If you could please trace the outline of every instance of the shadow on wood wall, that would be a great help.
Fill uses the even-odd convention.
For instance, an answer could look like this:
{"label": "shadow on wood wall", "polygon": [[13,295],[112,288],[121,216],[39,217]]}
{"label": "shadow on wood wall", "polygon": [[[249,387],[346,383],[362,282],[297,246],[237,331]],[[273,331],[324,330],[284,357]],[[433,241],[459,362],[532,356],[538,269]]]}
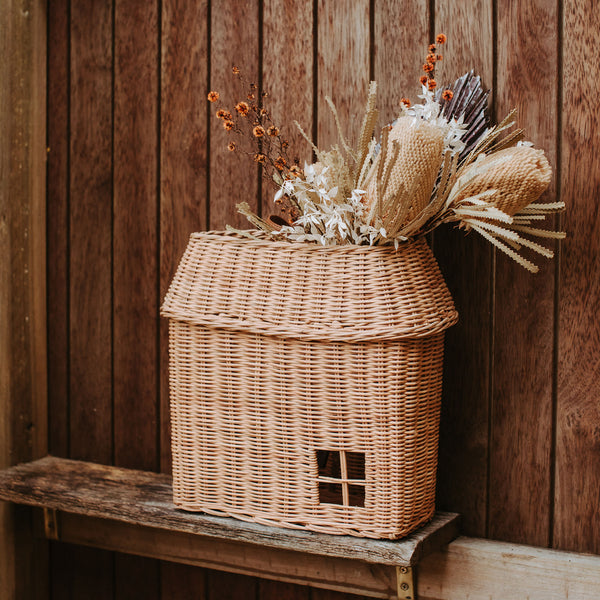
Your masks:
{"label": "shadow on wood wall", "polygon": [[[600,22],[591,0],[513,2],[408,0],[258,0],[61,1],[48,3],[48,255],[49,441],[51,454],[151,470],[170,470],[166,328],[157,310],[191,231],[245,225],[234,204],[243,200],[264,213],[272,211],[272,194],[249,163],[233,159],[226,149],[227,137],[205,101],[209,88],[233,99],[232,65],[240,66],[246,79],[269,91],[269,104],[275,120],[285,124],[304,161],[311,151],[290,125],[294,118],[324,147],[336,139],[324,98],[331,94],[347,129],[362,112],[369,80],[379,82],[382,124],[391,120],[402,96],[416,100],[422,57],[435,32],[443,31],[448,37],[442,76],[449,81],[473,66],[495,90],[490,110],[499,118],[515,105],[528,138],[545,150],[556,172],[547,200],[560,196],[568,205],[561,224],[569,236],[558,255],[534,277],[472,236],[449,230],[435,234],[434,247],[462,318],[447,336],[438,498],[438,507],[463,513],[465,534],[600,554],[600,383],[600,328],[597,321],[600,302],[598,191],[600,171],[595,151],[600,134],[594,110],[598,90],[593,51]],[[57,544],[51,552],[53,598],[308,598],[324,600],[342,595]]]}

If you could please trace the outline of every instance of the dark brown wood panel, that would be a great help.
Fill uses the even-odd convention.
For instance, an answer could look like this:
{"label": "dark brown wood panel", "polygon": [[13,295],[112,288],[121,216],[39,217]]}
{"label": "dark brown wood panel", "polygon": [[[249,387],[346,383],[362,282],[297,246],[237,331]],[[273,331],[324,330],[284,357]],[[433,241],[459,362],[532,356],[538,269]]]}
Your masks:
{"label": "dark brown wood panel", "polygon": [[[486,532],[487,483],[490,365],[490,350],[493,343],[490,330],[492,282],[494,263],[489,244],[474,234],[467,235],[448,226],[436,230],[434,236],[434,249],[459,313],[459,323],[446,332],[443,393],[438,476],[438,503],[441,508],[454,507],[463,515],[463,532],[482,537]],[[450,82],[473,68],[481,75],[485,86],[491,87],[493,83],[493,34],[493,5],[492,1],[479,2],[474,0],[467,2],[436,2],[435,31],[447,34],[448,41],[443,50],[441,81]]]}
{"label": "dark brown wood panel", "polygon": [[157,191],[158,7],[156,2],[117,2],[115,9],[114,150],[113,267],[114,313],[113,317],[114,395],[114,464],[140,469],[158,470],[158,413],[157,342],[158,336]]}
{"label": "dark brown wood panel", "polygon": [[159,561],[155,560],[127,554],[115,553],[115,585],[114,596],[115,600],[159,600],[161,596]]}
{"label": "dark brown wood panel", "polygon": [[[74,600],[80,598],[88,600],[114,600],[113,571],[113,553],[98,549],[71,545],[67,545],[68,553],[68,559],[62,566],[67,570],[57,574],[68,580],[67,588],[69,595],[65,597]],[[58,596],[52,600],[63,600],[64,596]]]}
{"label": "dark brown wood panel", "polygon": [[[113,65],[112,44],[113,4],[85,0],[71,3],[70,92],[70,149],[69,194],[70,208],[69,239],[69,355],[70,367],[69,390],[69,411],[70,455],[110,464],[113,455],[112,382],[112,138]],[[66,574],[73,597],[113,598],[113,555],[104,551],[72,549],[71,560],[74,568]]]}
{"label": "dark brown wood panel", "polygon": [[562,222],[568,235],[561,256],[557,428],[554,546],[558,548],[600,553],[600,520],[598,516],[600,501],[600,328],[598,317],[600,306],[600,166],[596,150],[600,137],[600,127],[597,111],[597,100],[600,90],[598,79],[590,75],[596,64],[589,50],[595,42],[600,24],[600,18],[595,1],[564,1],[562,92],[562,143],[561,194],[568,208]]}
{"label": "dark brown wood panel", "polygon": [[[157,193],[158,107],[159,25],[158,2],[120,1],[115,4],[114,50],[115,54],[114,83],[113,224],[113,296],[114,462],[118,465],[147,470],[159,470],[158,383],[158,242]],[[158,561],[138,557],[115,554],[115,599],[130,600],[160,598]]]}
{"label": "dark brown wood panel", "polygon": [[70,349],[70,450],[72,457],[110,463],[112,459],[112,165],[112,4],[84,0],[71,3],[70,179],[69,184],[70,212],[70,271],[69,275]]}
{"label": "dark brown wood panel", "polygon": [[312,600],[311,595],[311,590],[306,586],[301,586],[284,582],[265,580],[259,580],[259,589],[258,600],[275,600],[279,599],[292,600]]}
{"label": "dark brown wood panel", "polygon": [[48,88],[47,109],[50,116],[48,120],[47,207],[47,266],[48,290],[47,303],[48,325],[48,378],[49,434],[48,448],[53,455],[68,456],[69,436],[68,432],[69,350],[69,317],[68,308],[69,272],[69,205],[68,201],[69,155],[69,96],[70,92],[69,53],[69,0],[62,0],[53,4],[53,9],[48,12]]}
{"label": "dark brown wood panel", "polygon": [[378,0],[375,5],[372,47],[374,78],[378,85],[378,105],[380,112],[380,126],[390,123],[399,114],[401,98],[406,97],[416,103],[421,90],[419,79],[423,73],[421,69],[430,39],[430,2],[426,0],[408,0],[404,2],[398,2],[394,0]]}
{"label": "dark brown wood panel", "polygon": [[205,588],[206,586],[206,570],[163,561],[161,563],[161,600],[206,600]]}
{"label": "dark brown wood panel", "polygon": [[[263,42],[262,55],[263,89],[268,95],[265,100],[265,106],[270,112],[274,122],[280,127],[282,136],[290,145],[290,160],[298,159],[300,166],[311,160],[312,149],[292,121],[297,121],[308,135],[312,136],[313,126],[313,2],[309,0],[265,0],[263,11]],[[266,216],[280,213],[273,201],[275,187],[263,178],[262,187],[262,213]]]}
{"label": "dark brown wood panel", "polygon": [[[496,262],[493,402],[491,416],[489,515],[488,535],[492,538],[541,546],[548,546],[550,531],[550,508],[553,382],[554,310],[555,263],[537,255],[534,259],[541,271],[533,276],[503,254],[498,252]],[[539,0],[525,3],[508,3],[498,15],[497,34],[502,43],[498,45],[496,116],[499,120],[516,107],[527,138],[543,149],[552,165],[556,166],[557,104],[557,44],[558,26],[557,3]],[[555,187],[553,186],[541,201],[555,202]],[[532,77],[531,64],[545,65]]]}
{"label": "dark brown wood panel", "polygon": [[[259,44],[259,0],[212,0],[211,5],[211,33],[210,88],[220,93],[223,105],[230,111],[238,101],[246,98],[249,84],[260,85]],[[209,228],[222,229],[228,224],[235,227],[249,228],[245,217],[237,213],[236,204],[245,201],[256,211],[258,200],[258,170],[247,157],[232,153],[227,148],[229,141],[236,139],[234,134],[224,131],[223,121],[215,119],[215,105],[211,105],[209,125],[210,129],[210,213]],[[233,66],[238,68],[243,81],[232,73]]]}
{"label": "dark brown wood panel", "polygon": [[351,146],[357,142],[368,91],[370,76],[370,6],[368,0],[358,0],[351,2],[339,2],[335,0],[318,0],[318,59],[317,70],[318,78],[317,119],[318,123],[317,144],[321,149],[327,150],[334,144],[341,145],[333,116],[326,102],[326,96],[330,97],[336,106],[343,134],[348,140]]}
{"label": "dark brown wood panel", "polygon": [[249,600],[258,600],[258,579],[244,575],[207,570],[208,586],[207,600],[239,600],[242,598]]}
{"label": "dark brown wood panel", "polygon": [[[207,188],[207,127],[206,114],[208,29],[207,25],[208,9],[206,0],[188,3],[177,0],[162,0],[161,51],[160,152],[160,249],[160,303],[162,301],[192,232],[206,230]],[[168,382],[168,322],[160,319],[160,421],[161,425],[160,462],[161,470],[168,472],[171,466]]]}

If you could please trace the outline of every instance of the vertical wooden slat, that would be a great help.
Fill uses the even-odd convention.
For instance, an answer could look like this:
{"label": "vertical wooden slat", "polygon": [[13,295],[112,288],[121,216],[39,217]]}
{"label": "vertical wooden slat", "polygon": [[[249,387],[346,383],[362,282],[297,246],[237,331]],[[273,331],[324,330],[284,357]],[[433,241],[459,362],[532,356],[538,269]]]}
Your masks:
{"label": "vertical wooden slat", "polygon": [[205,590],[206,582],[205,584],[206,571],[205,569],[172,563],[161,562],[161,600],[206,600]]}
{"label": "vertical wooden slat", "polygon": [[[490,378],[490,323],[491,275],[493,267],[492,253],[488,243],[472,234],[468,236],[447,227],[437,228],[434,237],[434,250],[460,315],[460,322],[446,332],[443,397],[438,476],[438,505],[442,508],[451,508],[463,515],[463,531],[468,534],[481,536],[485,534],[488,448],[488,405]],[[493,83],[493,4],[491,0],[469,2],[436,2],[435,31],[448,35],[447,45],[441,48],[444,57],[437,77],[441,82],[450,82],[473,67],[481,76],[486,86],[491,87]]]}
{"label": "vertical wooden slat", "polygon": [[[69,372],[68,270],[69,260],[68,230],[69,216],[68,194],[69,110],[70,81],[69,76],[69,0],[63,0],[48,6],[48,91],[47,104],[48,116],[47,217],[48,333],[48,347],[52,349],[48,354],[48,375],[49,453],[58,456],[69,456],[69,413],[68,406]],[[58,544],[50,544],[50,581],[52,598],[66,597],[68,593],[68,578],[66,566],[69,562],[69,550]]]}
{"label": "vertical wooden slat", "polygon": [[[535,262],[540,265],[540,272],[534,276],[505,256],[498,254],[496,264],[495,311],[495,335],[493,403],[490,453],[489,538],[545,546],[549,543],[551,467],[553,356],[554,320],[554,262],[536,256]],[[507,2],[498,13],[497,30],[497,119],[503,118],[514,106],[519,110],[519,124],[525,129],[527,138],[545,151],[552,165],[556,164],[555,142],[557,133],[556,103],[557,85],[557,2],[538,1],[525,3]],[[555,201],[554,188],[542,198],[548,202]],[[532,73],[532,64],[544,66]]]}
{"label": "vertical wooden slat", "polygon": [[158,440],[157,341],[158,337],[157,184],[157,163],[158,141],[157,123],[158,79],[158,2],[142,2],[130,0],[117,0],[115,8],[114,152],[114,206],[113,210],[114,228],[113,246],[114,332],[114,450],[115,464],[137,469],[158,470]]}
{"label": "vertical wooden slat", "polygon": [[[158,431],[158,235],[157,205],[158,123],[158,44],[159,18],[157,1],[116,0],[115,5],[114,141],[113,168],[113,282],[114,298],[113,302],[114,452],[115,464],[138,469],[159,470]],[[158,561],[118,554],[115,558],[115,599],[138,599],[159,598]]]}
{"label": "vertical wooden slat", "polygon": [[69,21],[68,0],[54,3],[48,11],[48,92],[47,104],[49,116],[48,124],[47,207],[47,237],[48,301],[48,343],[52,350],[48,356],[49,452],[57,456],[68,456],[68,328],[68,208],[68,160],[69,140],[68,136],[69,64]]}
{"label": "vertical wooden slat", "polygon": [[[281,127],[282,136],[290,142],[290,159],[298,158],[301,166],[311,159],[312,151],[310,146],[301,135],[292,121],[297,121],[309,135],[312,135],[313,115],[313,2],[309,0],[265,0],[263,15],[263,88],[268,94],[265,104],[277,125]],[[263,180],[262,209],[263,215],[280,214],[273,201],[274,186]]]}
{"label": "vertical wooden slat", "polygon": [[344,136],[348,139],[351,145],[357,142],[362,117],[366,101],[370,76],[370,8],[368,0],[357,0],[353,2],[340,2],[333,0],[318,0],[318,79],[317,88],[318,124],[317,145],[324,150],[339,142],[336,125],[326,101],[326,96],[330,96],[336,107]]}
{"label": "vertical wooden slat", "polygon": [[[160,302],[164,297],[185,248],[190,232],[206,230],[207,152],[207,137],[206,104],[208,64],[208,4],[205,0],[191,3],[178,0],[162,0],[161,31],[160,178]],[[205,570],[162,562],[160,568],[162,600],[186,600],[190,598],[204,599]],[[168,375],[168,322],[163,318],[160,323],[160,469],[170,473],[171,465]]]}
{"label": "vertical wooden slat", "polygon": [[[0,468],[37,458],[47,452],[46,273],[45,192],[46,131],[46,3],[40,0],[29,2],[11,0],[0,4],[0,180],[0,353]],[[47,544],[33,537],[31,510],[2,503],[0,507],[0,597],[9,600],[43,598],[48,595]]]}
{"label": "vertical wooden slat", "polygon": [[401,97],[408,97],[414,102],[418,101],[417,97],[421,92],[420,77],[423,73],[421,69],[429,42],[429,25],[430,17],[428,0],[407,0],[400,2],[393,0],[377,0],[374,4],[374,38],[372,42],[374,57],[374,77],[378,85],[378,105],[380,112],[380,127],[390,122],[398,116]]}
{"label": "vertical wooden slat", "polygon": [[[69,384],[70,412],[70,456],[74,458],[108,463],[112,461],[112,220],[112,19],[112,3],[85,0],[71,3],[70,177],[69,181],[70,215],[69,331],[70,335],[70,377]],[[69,572],[72,597],[113,598],[113,556],[104,550],[72,550],[73,571]]]}
{"label": "vertical wooden slat", "polygon": [[234,574],[219,571],[207,570],[208,584],[208,596],[207,600],[237,600],[241,598],[249,600],[255,600],[257,597],[258,579],[244,575]]}
{"label": "vertical wooden slat", "polygon": [[[218,91],[227,107],[232,110],[235,103],[246,97],[247,89],[239,85],[238,78],[232,74],[232,66],[238,66],[246,84],[259,84],[259,0],[212,0],[211,5],[211,43],[210,88]],[[246,156],[235,157],[226,148],[233,135],[223,130],[222,121],[215,119],[211,104],[210,129],[210,229],[221,229],[228,225],[249,228],[246,218],[236,212],[235,204],[246,201],[255,211],[258,199],[258,170]]]}
{"label": "vertical wooden slat", "polygon": [[259,585],[259,600],[278,600],[282,599],[289,600],[312,600],[311,595],[311,590],[306,586],[301,586],[288,583],[268,580],[260,580]]}
{"label": "vertical wooden slat", "polygon": [[[161,79],[160,194],[160,302],[163,299],[192,231],[206,230],[207,132],[206,114],[207,46],[207,1],[187,3],[176,0],[162,0]],[[161,319],[160,339],[161,449],[160,463],[162,471],[169,471],[171,463],[168,394],[168,323]]]}
{"label": "vertical wooden slat", "polygon": [[593,74],[596,65],[594,49],[600,24],[600,16],[595,2],[588,0],[577,2],[566,0],[564,4],[562,90],[562,139],[561,192],[567,208],[562,224],[568,235],[563,247],[560,279],[557,430],[554,547],[600,554],[600,520],[597,515],[600,502],[600,347],[600,327],[598,317],[600,310],[600,216],[598,198],[600,194],[600,164],[596,150],[600,137],[597,107],[600,83]]}
{"label": "vertical wooden slat", "polygon": [[110,463],[112,459],[112,406],[111,362],[112,286],[112,16],[111,4],[85,0],[71,3],[71,18],[70,187],[70,365],[70,401],[71,458]]}

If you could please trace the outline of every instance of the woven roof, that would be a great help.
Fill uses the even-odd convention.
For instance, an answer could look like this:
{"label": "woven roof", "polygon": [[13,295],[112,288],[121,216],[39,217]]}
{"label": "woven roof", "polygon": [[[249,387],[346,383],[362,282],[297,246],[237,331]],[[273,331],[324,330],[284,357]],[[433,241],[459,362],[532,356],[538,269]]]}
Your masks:
{"label": "woven roof", "polygon": [[193,233],[161,309],[163,316],[197,325],[314,341],[379,341],[428,336],[440,332],[456,322],[457,314],[434,257],[423,239],[401,245],[398,251],[388,246],[359,246],[349,245],[322,247],[312,244],[249,239],[225,232]]}

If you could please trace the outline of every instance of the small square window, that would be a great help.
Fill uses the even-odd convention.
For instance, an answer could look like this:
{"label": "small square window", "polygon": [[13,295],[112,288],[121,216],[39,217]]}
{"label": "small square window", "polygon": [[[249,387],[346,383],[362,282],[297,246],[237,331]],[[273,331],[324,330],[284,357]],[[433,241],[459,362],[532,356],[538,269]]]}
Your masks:
{"label": "small square window", "polygon": [[328,477],[338,479],[342,478],[341,477],[340,456],[338,451],[327,451],[319,450],[317,453],[317,460],[319,468],[319,477]]}
{"label": "small square window", "polygon": [[365,486],[357,485],[349,485],[349,505],[351,506],[364,507],[365,503]]}
{"label": "small square window", "polygon": [[319,504],[335,504],[346,506],[364,507],[365,503],[366,484],[365,467],[365,453],[340,450],[317,450],[316,455],[318,470],[318,480]]}
{"label": "small square window", "polygon": [[349,479],[365,480],[365,454],[356,452],[346,452],[346,458],[348,478]]}
{"label": "small square window", "polygon": [[319,481],[319,495],[320,503],[334,504],[343,505],[343,493],[342,484],[334,483],[330,483]]}

